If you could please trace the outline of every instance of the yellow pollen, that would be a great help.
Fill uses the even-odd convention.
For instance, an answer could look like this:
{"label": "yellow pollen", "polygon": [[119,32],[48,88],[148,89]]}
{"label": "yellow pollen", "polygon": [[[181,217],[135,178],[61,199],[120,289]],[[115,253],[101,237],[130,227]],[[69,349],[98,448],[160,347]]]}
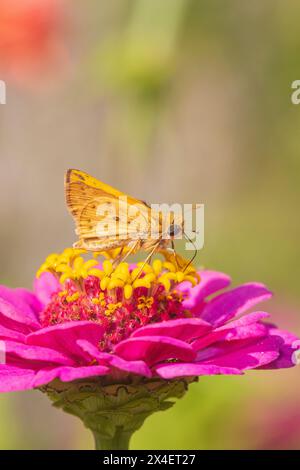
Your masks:
{"label": "yellow pollen", "polygon": [[67,302],[69,302],[70,303],[75,301],[80,297],[80,293],[78,292],[76,292],[70,296],[67,296],[66,298]]}
{"label": "yellow pollen", "polygon": [[175,272],[176,270],[176,266],[174,265],[175,264],[169,261],[165,261],[163,264],[163,266],[171,272]]}
{"label": "yellow pollen", "polygon": [[[116,264],[118,259],[127,251],[127,246],[122,249],[110,250],[107,252],[99,252],[95,255],[107,255],[100,268],[96,258],[86,260],[82,255],[88,253],[84,250],[68,248],[59,254],[55,253],[50,254],[40,268],[37,274],[38,277],[44,272],[50,272],[60,279],[61,284],[64,285],[66,281],[72,280],[78,287],[79,291],[84,290],[84,280],[90,276],[98,278],[100,282],[100,287],[102,291],[111,291],[117,288],[123,290],[123,300],[130,300],[135,290],[141,288],[146,288],[150,296],[152,293],[152,289],[159,285],[163,286],[164,290],[173,294],[175,286],[185,281],[189,282],[194,286],[200,282],[200,277],[193,266],[189,266],[187,261],[177,255],[161,252],[166,260],[156,259],[151,263],[138,262],[136,266],[131,272],[129,263],[123,262]],[[97,299],[90,299],[93,303],[105,306],[103,303],[104,299]],[[63,297],[68,295],[68,291],[64,290],[58,295]],[[73,302],[75,298],[70,294],[68,301]],[[147,306],[142,308],[149,308],[150,300],[146,305]],[[107,311],[112,311],[108,307]]]}
{"label": "yellow pollen", "polygon": [[126,284],[124,287],[124,296],[126,300],[129,300],[131,297],[133,293],[133,288],[130,284]]}
{"label": "yellow pollen", "polygon": [[153,297],[149,297],[141,296],[138,300],[138,308],[139,310],[143,310],[145,308],[150,309],[153,304],[154,300]]}
{"label": "yellow pollen", "polygon": [[100,286],[102,290],[106,290],[106,287],[107,289],[109,282],[110,284],[110,279],[109,277],[105,277],[101,280],[100,285]]}
{"label": "yellow pollen", "polygon": [[113,314],[116,310],[122,306],[122,303],[120,302],[116,303],[109,303],[105,311],[105,315],[109,316]]}
{"label": "yellow pollen", "polygon": [[62,297],[66,295],[67,295],[67,290],[62,290],[64,291],[59,292],[59,296]]}
{"label": "yellow pollen", "polygon": [[122,287],[121,288],[124,286],[124,282],[122,280],[118,279],[111,279],[108,284],[107,289],[110,290],[114,289],[118,287]]}
{"label": "yellow pollen", "polygon": [[89,270],[89,275],[99,278],[100,280],[104,278],[105,274],[104,272],[99,269],[95,268],[93,268]]}
{"label": "yellow pollen", "polygon": [[153,261],[152,266],[154,273],[157,275],[161,273],[163,266],[163,264],[161,260],[159,259]]}
{"label": "yellow pollen", "polygon": [[151,283],[148,280],[144,278],[141,278],[134,281],[133,286],[135,288],[144,287],[148,289],[152,288],[151,287]]}
{"label": "yellow pollen", "polygon": [[170,292],[169,291],[171,287],[171,283],[167,276],[167,274],[163,274],[163,275],[159,277],[158,282],[163,285],[166,291],[166,292]]}
{"label": "yellow pollen", "polygon": [[111,262],[112,261],[106,260],[104,260],[103,263],[103,269],[104,273],[108,276],[113,272],[113,266]]}
{"label": "yellow pollen", "polygon": [[143,272],[147,274],[148,273],[154,272],[153,271],[153,269],[151,265],[147,263],[142,262],[138,262],[137,264],[137,268],[140,272],[141,267],[143,271]]}
{"label": "yellow pollen", "polygon": [[105,297],[104,293],[100,293],[98,297],[99,298],[92,298],[92,300],[91,300],[93,304],[103,306],[101,307],[105,307],[106,305]]}
{"label": "yellow pollen", "polygon": [[183,299],[184,298],[182,293],[175,290],[173,290],[170,294],[165,297],[169,300],[175,300],[181,302]]}
{"label": "yellow pollen", "polygon": [[110,277],[120,279],[126,282],[130,277],[129,267],[127,263],[122,262],[117,266],[115,270]]}

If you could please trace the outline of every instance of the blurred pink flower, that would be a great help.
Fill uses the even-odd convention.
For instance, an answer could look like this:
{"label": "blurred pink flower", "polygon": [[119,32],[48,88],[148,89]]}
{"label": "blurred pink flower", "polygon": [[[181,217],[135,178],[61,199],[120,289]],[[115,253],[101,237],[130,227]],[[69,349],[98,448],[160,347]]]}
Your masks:
{"label": "blurred pink flower", "polygon": [[277,410],[276,414],[272,413],[268,410],[264,410],[261,415],[263,419],[259,422],[260,427],[255,430],[258,436],[261,435],[259,444],[259,448],[267,450],[295,449],[295,445],[299,449],[300,427],[300,416],[299,403],[286,404]]}
{"label": "blurred pink flower", "polygon": [[44,81],[48,73],[55,75],[64,65],[68,59],[65,44],[66,23],[65,6],[65,0],[0,0],[0,68],[1,78],[21,83]]}
{"label": "blurred pink flower", "polygon": [[74,254],[65,262],[66,255],[51,255],[36,280],[34,293],[24,289],[0,288],[0,337],[4,342],[6,350],[6,364],[0,365],[0,391],[4,392],[41,387],[58,377],[63,383],[90,377],[127,377],[133,375],[148,378],[156,377],[164,380],[205,375],[226,374],[240,374],[249,369],[292,367],[293,343],[297,338],[293,335],[263,321],[270,315],[261,311],[245,314],[250,308],[271,297],[270,291],[262,284],[250,283],[219,293],[230,285],[230,278],[222,273],[210,271],[199,271],[201,281],[196,283],[197,275],[192,268],[186,273],[176,271],[176,267],[169,262],[163,263],[158,259],[145,267],[140,278],[136,280],[135,267],[122,262],[116,270],[118,274],[115,278],[111,263],[105,260],[101,269],[95,260],[87,261]]}

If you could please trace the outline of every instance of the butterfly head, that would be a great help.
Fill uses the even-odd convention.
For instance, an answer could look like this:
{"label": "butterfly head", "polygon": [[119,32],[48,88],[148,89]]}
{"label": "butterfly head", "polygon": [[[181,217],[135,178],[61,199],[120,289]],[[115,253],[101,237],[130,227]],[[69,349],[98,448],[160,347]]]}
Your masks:
{"label": "butterfly head", "polygon": [[173,223],[171,223],[169,227],[167,232],[170,237],[173,238],[178,238],[181,234],[182,236],[182,225],[177,224]]}

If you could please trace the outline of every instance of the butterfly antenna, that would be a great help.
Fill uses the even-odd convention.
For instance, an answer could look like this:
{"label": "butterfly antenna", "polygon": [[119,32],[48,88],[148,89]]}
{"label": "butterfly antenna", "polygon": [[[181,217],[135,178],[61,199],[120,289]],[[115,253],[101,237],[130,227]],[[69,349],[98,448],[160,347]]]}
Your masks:
{"label": "butterfly antenna", "polygon": [[197,255],[197,251],[198,251],[194,243],[188,236],[184,231],[184,235],[187,240],[193,245],[194,249],[194,253],[192,257],[188,263],[185,267],[183,272],[185,272],[187,269],[193,262]]}

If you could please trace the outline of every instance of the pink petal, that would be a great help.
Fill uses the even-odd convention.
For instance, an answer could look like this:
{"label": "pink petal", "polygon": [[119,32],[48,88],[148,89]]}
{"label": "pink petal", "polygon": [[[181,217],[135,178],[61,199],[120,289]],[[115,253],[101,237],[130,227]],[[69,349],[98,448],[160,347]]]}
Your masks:
{"label": "pink petal", "polygon": [[288,345],[292,345],[296,342],[299,343],[299,337],[293,334],[288,331],[282,330],[272,325],[267,325],[269,330],[269,334],[272,336],[280,337],[283,341],[284,344]]}
{"label": "pink petal", "polygon": [[190,361],[194,359],[195,353],[190,345],[178,339],[161,336],[149,336],[145,337],[130,338],[121,342],[115,346],[115,353],[123,358],[127,360],[144,360],[148,365],[152,365],[161,361],[169,359],[177,359],[185,361]]}
{"label": "pink petal", "polygon": [[17,318],[16,320],[29,326],[33,328],[40,328],[40,323],[38,319],[36,309],[39,303],[37,298],[31,292],[26,289],[12,289],[8,287],[4,286],[0,286],[0,299],[4,300],[8,304],[12,305],[15,309]]}
{"label": "pink petal", "polygon": [[121,371],[127,372],[133,374],[141,375],[146,377],[150,377],[152,376],[152,372],[151,371],[145,362],[141,360],[132,361],[128,361],[118,356],[112,354],[112,358],[110,362],[110,365],[115,368]]}
{"label": "pink petal", "polygon": [[0,297],[0,320],[2,325],[7,328],[13,330],[26,334],[37,328],[37,322],[34,323],[32,318],[24,311],[19,310],[11,303],[7,301]]}
{"label": "pink petal", "polygon": [[193,348],[198,351],[218,341],[228,341],[238,339],[244,339],[265,336],[267,332],[266,325],[257,322],[270,316],[267,312],[253,312],[238,319],[230,322],[216,329],[208,335],[193,342]]}
{"label": "pink petal", "polygon": [[217,342],[225,339],[227,334],[228,334],[228,331],[219,330],[219,331],[216,330],[203,337],[198,339],[192,343],[192,346],[195,351],[200,351]]}
{"label": "pink petal", "polygon": [[34,284],[34,290],[38,298],[42,304],[47,305],[51,300],[52,294],[61,290],[62,290],[61,285],[57,279],[52,273],[45,272],[40,275],[40,277],[35,279]]}
{"label": "pink petal", "polygon": [[90,360],[97,359],[101,364],[106,365],[111,361],[112,355],[109,353],[100,351],[97,346],[96,346],[89,341],[84,339],[80,339],[76,341],[78,346],[85,352],[89,354]]}
{"label": "pink petal", "polygon": [[113,367],[123,371],[144,376],[151,377],[152,373],[144,361],[127,361],[118,356],[107,353],[100,352],[97,347],[96,347],[87,341],[83,340],[79,340],[77,343],[81,346],[84,351],[90,354],[91,359],[97,359],[100,363],[109,364]]}
{"label": "pink petal", "polygon": [[14,290],[18,297],[24,301],[31,309],[35,316],[36,320],[40,323],[39,319],[39,315],[43,308],[43,305],[35,294],[29,290],[24,288],[17,288]]}
{"label": "pink petal", "polygon": [[217,365],[209,365],[198,363],[177,363],[173,364],[163,364],[156,367],[155,369],[158,375],[164,379],[172,379],[178,377],[191,376],[214,375],[239,375],[243,373],[239,370],[234,368],[215,366]]}
{"label": "pink petal", "polygon": [[22,369],[17,367],[13,367],[8,365],[0,365],[0,392],[8,392],[26,390],[32,389],[32,383],[34,376],[34,371],[30,369]]}
{"label": "pink petal", "polygon": [[260,323],[255,323],[244,326],[241,326],[234,328],[231,327],[231,322],[224,327],[219,328],[214,331],[208,335],[193,342],[193,347],[197,352],[217,342],[224,341],[232,341],[250,339],[254,338],[258,338],[266,336],[268,332],[267,328],[264,324]]}
{"label": "pink petal", "polygon": [[73,322],[69,322],[44,328],[27,336],[27,342],[28,344],[47,347],[63,352],[70,357],[82,359],[88,357],[78,345],[77,341],[81,339],[85,339],[89,341],[93,344],[98,344],[103,335],[104,329],[100,324],[88,321],[77,321]]}
{"label": "pink petal", "polygon": [[90,366],[74,368],[68,367],[63,368],[60,372],[59,377],[63,382],[68,382],[74,380],[91,377],[107,375],[109,373],[109,369],[108,367],[97,365],[99,366]]}
{"label": "pink petal", "polygon": [[253,312],[243,316],[237,319],[238,320],[231,321],[227,324],[220,327],[216,330],[220,330],[225,329],[229,327],[233,328],[238,327],[242,327],[256,323],[262,320],[270,317],[270,314],[266,312],[260,311],[256,312]]}
{"label": "pink petal", "polygon": [[216,292],[229,286],[231,282],[230,277],[225,274],[219,272],[204,270],[199,272],[201,280],[199,284],[192,288],[189,282],[185,282],[180,285],[179,288],[182,292],[186,292],[188,294],[188,298],[183,302],[184,307],[190,310],[194,309],[198,305],[203,302],[205,298]]}
{"label": "pink petal", "polygon": [[246,326],[242,326],[234,328],[228,327],[221,330],[224,334],[224,341],[232,341],[246,339],[263,337],[267,335],[267,329],[265,325],[261,323],[255,323]]}
{"label": "pink petal", "polygon": [[7,362],[13,362],[17,359],[20,363],[20,359],[23,359],[24,365],[33,361],[51,363],[56,363],[64,365],[73,365],[74,363],[72,360],[61,353],[56,351],[52,349],[36,346],[31,346],[11,341],[4,341],[6,354]]}
{"label": "pink petal", "polygon": [[36,375],[32,382],[32,387],[39,387],[43,385],[47,384],[57,378],[64,382],[69,382],[75,380],[92,377],[99,376],[107,375],[109,371],[108,367],[102,366],[85,366],[76,368],[72,367],[58,367],[54,369],[48,370],[40,370]]}
{"label": "pink petal", "polygon": [[180,319],[165,321],[153,324],[148,325],[140,328],[138,330],[134,331],[131,337],[149,336],[166,336],[188,341],[202,336],[208,332],[212,329],[211,325],[201,319],[193,318],[188,318],[184,319]]}
{"label": "pink petal", "polygon": [[204,308],[201,314],[201,318],[215,326],[220,326],[232,318],[246,311],[258,303],[270,298],[272,294],[263,284],[253,283],[245,284],[220,295],[211,300]]}
{"label": "pink petal", "polygon": [[295,363],[293,359],[293,355],[296,350],[300,349],[300,343],[299,338],[287,331],[284,331],[270,325],[269,325],[269,332],[270,336],[276,338],[279,343],[279,356],[276,360],[269,364],[262,366],[263,369],[272,369],[287,368],[295,366]]}
{"label": "pink petal", "polygon": [[8,392],[33,389],[49,383],[56,378],[66,382],[79,379],[97,376],[101,376],[106,375],[110,370],[104,366],[94,366],[80,367],[76,368],[64,366],[57,367],[53,369],[41,369],[37,372],[31,369],[24,369],[7,365],[0,365],[0,392]]}
{"label": "pink petal", "polygon": [[5,326],[0,325],[0,338],[1,340],[6,339],[12,339],[24,343],[25,341],[26,336],[22,333],[17,331],[15,331],[9,328],[3,327]]}
{"label": "pink petal", "polygon": [[253,369],[269,363],[275,360],[279,355],[278,346],[278,342],[272,338],[268,337],[253,343],[245,342],[241,341],[234,345],[230,344],[223,344],[211,351],[210,357],[208,357],[209,351],[203,351],[203,355],[201,354],[197,356],[197,360],[208,364],[218,365],[224,367],[232,367],[241,370]]}

